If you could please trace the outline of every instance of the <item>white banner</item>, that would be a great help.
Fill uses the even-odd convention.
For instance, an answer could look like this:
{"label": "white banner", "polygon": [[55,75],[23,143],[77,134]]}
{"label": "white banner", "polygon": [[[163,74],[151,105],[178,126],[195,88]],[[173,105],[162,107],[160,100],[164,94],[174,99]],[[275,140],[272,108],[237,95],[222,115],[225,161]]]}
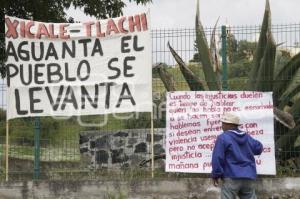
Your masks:
{"label": "white banner", "polygon": [[92,21],[84,23],[46,23],[5,16],[6,48],[8,59],[6,64],[8,68],[7,81],[7,107],[8,119],[21,117],[48,116],[90,115],[128,112],[152,112],[152,77],[151,54],[151,42],[148,13],[139,15],[122,17],[98,21]]}
{"label": "white banner", "polygon": [[232,112],[240,117],[242,125],[241,124],[240,129],[245,131],[256,139],[262,142],[264,148],[263,152],[260,156],[256,156],[256,162],[258,174],[276,175],[274,138],[273,107],[272,92],[234,91],[191,91],[187,92],[181,91],[179,92],[168,92],[167,95],[166,153],[166,171],[171,172],[211,173],[211,160],[212,152],[216,138],[222,131],[220,117],[224,112]]}

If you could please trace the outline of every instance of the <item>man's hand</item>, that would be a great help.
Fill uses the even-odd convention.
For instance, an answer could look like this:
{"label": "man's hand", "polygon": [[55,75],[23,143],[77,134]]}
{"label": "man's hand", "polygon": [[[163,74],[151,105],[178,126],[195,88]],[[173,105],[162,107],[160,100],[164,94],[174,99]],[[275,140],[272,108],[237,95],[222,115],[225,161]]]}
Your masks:
{"label": "man's hand", "polygon": [[219,178],[214,178],[212,179],[213,181],[213,185],[216,187],[218,187],[219,183]]}

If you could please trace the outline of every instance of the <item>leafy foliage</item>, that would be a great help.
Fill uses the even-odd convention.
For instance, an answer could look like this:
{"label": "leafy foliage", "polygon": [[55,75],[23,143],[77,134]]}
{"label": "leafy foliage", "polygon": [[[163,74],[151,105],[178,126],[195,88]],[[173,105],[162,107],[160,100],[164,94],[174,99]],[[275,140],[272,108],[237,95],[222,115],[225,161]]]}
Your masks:
{"label": "leafy foliage", "polygon": [[246,40],[242,40],[237,42],[237,49],[234,51],[233,56],[233,60],[234,62],[245,61],[252,61],[253,59],[254,54],[257,43],[255,42],[251,42]]}
{"label": "leafy foliage", "polygon": [[[122,10],[126,5],[124,1],[118,0],[95,0],[91,1],[77,0],[57,0],[54,2],[51,0],[36,1],[30,0],[23,0],[21,1],[4,1],[3,10],[3,14],[17,17],[21,18],[38,20],[48,22],[61,22],[66,21],[66,10],[72,5],[76,8],[83,8],[84,13],[91,16],[94,16],[99,19],[102,19],[119,16],[123,14]],[[130,0],[130,2],[134,2],[138,4],[146,4],[152,2],[152,0]],[[2,25],[1,28],[5,28]],[[2,21],[4,18],[2,16]]]}
{"label": "leafy foliage", "polygon": [[243,59],[228,65],[228,78],[230,79],[238,77],[247,77],[249,72],[251,69],[252,65],[252,61],[249,61],[245,59]]}
{"label": "leafy foliage", "polygon": [[6,121],[6,114],[5,110],[4,110],[0,108],[0,122],[5,121]]}

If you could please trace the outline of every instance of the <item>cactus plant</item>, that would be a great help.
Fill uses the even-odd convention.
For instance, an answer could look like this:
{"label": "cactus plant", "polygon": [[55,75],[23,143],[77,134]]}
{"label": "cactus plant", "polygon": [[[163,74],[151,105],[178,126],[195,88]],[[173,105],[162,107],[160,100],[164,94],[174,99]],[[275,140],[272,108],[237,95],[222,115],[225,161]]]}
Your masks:
{"label": "cactus plant", "polygon": [[[271,13],[269,0],[266,0],[264,16],[259,38],[253,60],[253,64],[250,72],[248,78],[247,90],[266,91],[273,91],[274,95],[274,114],[277,128],[284,129],[286,133],[282,135],[276,135],[276,147],[280,153],[287,150],[292,151],[296,151],[294,148],[294,144],[300,133],[300,121],[299,117],[300,111],[300,53],[299,53],[286,62],[284,62],[284,67],[276,62],[276,52],[277,46],[273,38],[271,30]],[[205,80],[209,90],[221,90],[221,83],[216,70],[214,70],[213,60],[217,57],[211,54],[213,46],[209,49],[203,27],[199,18],[199,0],[197,0],[196,21],[195,30],[196,28],[196,42],[197,48],[205,78]],[[191,90],[205,90],[203,80],[199,80],[197,76],[193,75],[186,65],[172,47],[168,44],[170,50],[175,59],[182,70],[181,71]]]}

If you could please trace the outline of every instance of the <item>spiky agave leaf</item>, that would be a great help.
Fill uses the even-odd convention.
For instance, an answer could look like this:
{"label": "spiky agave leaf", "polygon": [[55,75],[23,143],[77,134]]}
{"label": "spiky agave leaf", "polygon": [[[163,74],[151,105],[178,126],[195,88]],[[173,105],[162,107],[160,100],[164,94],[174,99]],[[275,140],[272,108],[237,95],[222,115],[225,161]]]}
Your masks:
{"label": "spiky agave leaf", "polygon": [[297,124],[297,126],[289,131],[285,134],[280,137],[276,142],[275,145],[277,149],[279,152],[279,156],[282,158],[280,154],[283,152],[288,151],[294,151],[294,144],[300,134],[300,124]]}
{"label": "spiky agave leaf", "polygon": [[275,107],[274,108],[274,115],[275,119],[285,126],[290,129],[293,129],[295,126],[296,125],[293,117],[290,113],[285,112]]}
{"label": "spiky agave leaf", "polygon": [[[300,88],[300,84],[299,80],[300,76],[300,52],[299,55],[294,56],[278,73],[273,88],[274,101],[278,108],[283,109],[289,104],[291,99],[299,93]],[[300,102],[299,98],[294,103],[288,112],[290,113],[290,116],[286,113],[282,111],[283,115],[282,113],[279,118],[278,116],[279,114],[274,111],[275,117],[276,119],[280,118],[278,121],[290,129],[292,129],[286,133],[288,134],[280,137],[278,143],[278,147],[285,149],[290,146],[286,146],[293,140],[295,141],[298,135],[294,130],[299,124]],[[292,136],[292,139],[287,136]]]}
{"label": "spiky agave leaf", "polygon": [[220,17],[219,16],[215,24],[211,34],[210,45],[210,53],[212,57],[213,69],[214,72],[220,73],[221,69],[220,67],[219,56],[217,47],[216,36],[216,30],[218,22]]}
{"label": "spiky agave leaf", "polygon": [[[279,73],[292,57],[290,53],[286,50],[281,49],[277,49],[276,56],[275,66],[274,71],[274,79],[276,79],[276,77],[277,77]],[[277,45],[278,47],[278,44]]]}
{"label": "spiky agave leaf", "polygon": [[181,71],[185,79],[189,86],[192,91],[197,91],[204,90],[204,82],[198,77],[186,66],[184,62],[181,58],[171,46],[168,41],[168,44],[167,44],[169,48],[171,53],[175,59],[178,64]]}
{"label": "spiky agave leaf", "polygon": [[199,10],[199,0],[197,0],[196,20],[195,28],[196,30],[196,44],[199,56],[200,56],[205,79],[207,83],[209,90],[220,90],[219,86],[218,86],[216,74],[214,73],[213,68],[212,60],[205,34],[203,27],[200,21]]}
{"label": "spiky agave leaf", "polygon": [[160,63],[158,64],[152,68],[156,70],[157,70],[158,74],[159,74],[160,78],[162,81],[167,91],[176,91],[175,82],[172,75],[167,71],[164,64],[162,63]]}
{"label": "spiky agave leaf", "polygon": [[[292,79],[288,81],[290,82],[288,84],[287,82],[287,87],[283,90],[283,94],[280,96],[279,101],[279,105],[277,105],[281,108],[285,108],[283,107],[286,106],[290,99],[291,99],[300,92],[300,67],[295,73]],[[300,113],[300,108],[299,111]]]}
{"label": "spiky agave leaf", "polygon": [[[293,128],[289,130],[283,135],[282,135],[278,138],[276,142],[276,146],[279,152],[279,157],[281,157],[282,153],[286,151],[291,151],[289,152],[295,151],[295,143],[300,134],[300,116],[299,112],[300,108],[300,98],[298,98],[291,107],[289,111],[290,114],[293,115],[293,116],[296,121],[296,126]],[[296,154],[290,154],[291,158],[292,157]]]}
{"label": "spiky agave leaf", "polygon": [[256,49],[253,61],[253,65],[250,72],[248,84],[248,89],[251,90],[255,90],[256,80],[257,74],[259,70],[262,58],[263,58],[266,46],[267,46],[267,40],[269,33],[271,30],[271,12],[269,2],[269,0],[266,0],[266,3],[264,16],[260,34],[258,43]]}
{"label": "spiky agave leaf", "polygon": [[212,57],[213,70],[216,74],[217,78],[218,81],[217,81],[219,89],[220,91],[222,87],[221,81],[222,79],[221,68],[219,60],[219,55],[217,47],[216,36],[216,30],[218,22],[220,17],[219,16],[216,22],[211,35],[210,44],[210,53]]}
{"label": "spiky agave leaf", "polygon": [[294,102],[289,111],[290,114],[293,115],[294,119],[298,122],[300,123],[300,98]]}
{"label": "spiky agave leaf", "polygon": [[276,51],[276,45],[273,37],[271,32],[268,32],[267,43],[265,48],[263,57],[262,57],[260,66],[258,72],[256,76],[257,80],[255,86],[255,90],[262,91],[272,91],[273,89],[273,77],[275,61]]}
{"label": "spiky agave leaf", "polygon": [[279,71],[277,77],[276,75],[275,83],[273,87],[274,99],[279,99],[279,106],[282,107],[285,105],[288,99],[287,97],[291,97],[298,92],[299,92],[299,78],[297,81],[297,76],[299,77],[300,64],[300,53],[298,53]]}

